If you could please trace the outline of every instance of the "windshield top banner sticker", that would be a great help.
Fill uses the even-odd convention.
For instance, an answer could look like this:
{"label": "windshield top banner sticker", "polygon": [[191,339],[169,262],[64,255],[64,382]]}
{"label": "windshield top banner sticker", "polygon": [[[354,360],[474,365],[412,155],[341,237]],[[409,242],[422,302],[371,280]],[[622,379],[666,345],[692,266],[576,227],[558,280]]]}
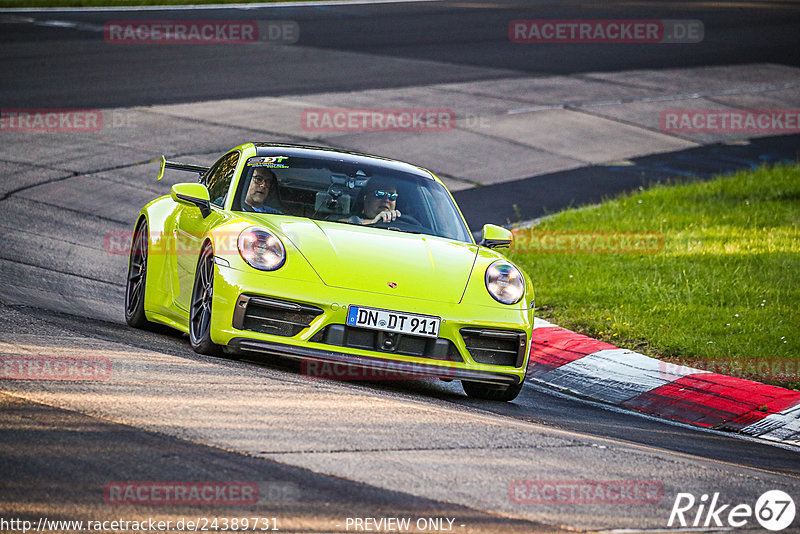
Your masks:
{"label": "windshield top banner sticker", "polygon": [[280,168],[289,168],[289,166],[283,162],[288,159],[288,156],[271,156],[267,157],[258,157],[250,158],[247,162],[247,166],[257,167]]}

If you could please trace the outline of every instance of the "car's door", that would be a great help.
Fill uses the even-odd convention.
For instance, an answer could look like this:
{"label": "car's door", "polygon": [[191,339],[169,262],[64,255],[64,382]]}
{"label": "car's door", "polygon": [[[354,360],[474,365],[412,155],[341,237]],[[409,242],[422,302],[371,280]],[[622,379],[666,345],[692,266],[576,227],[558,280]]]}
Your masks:
{"label": "car's door", "polygon": [[233,151],[220,158],[200,180],[208,188],[211,205],[211,214],[204,218],[198,207],[180,205],[175,214],[175,226],[176,264],[178,276],[178,292],[174,296],[176,306],[188,311],[192,292],[196,268],[204,238],[209,228],[213,227],[223,217],[222,210],[230,184],[233,179],[240,155],[239,151]]}

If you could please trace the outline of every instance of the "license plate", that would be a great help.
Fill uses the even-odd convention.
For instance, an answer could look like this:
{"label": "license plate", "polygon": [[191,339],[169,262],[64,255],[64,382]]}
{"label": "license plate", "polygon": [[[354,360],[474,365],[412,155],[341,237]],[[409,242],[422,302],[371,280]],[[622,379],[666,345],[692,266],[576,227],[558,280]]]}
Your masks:
{"label": "license plate", "polygon": [[434,338],[438,337],[441,319],[437,317],[412,314],[387,310],[376,309],[357,306],[348,306],[347,325],[384,331],[415,335]]}

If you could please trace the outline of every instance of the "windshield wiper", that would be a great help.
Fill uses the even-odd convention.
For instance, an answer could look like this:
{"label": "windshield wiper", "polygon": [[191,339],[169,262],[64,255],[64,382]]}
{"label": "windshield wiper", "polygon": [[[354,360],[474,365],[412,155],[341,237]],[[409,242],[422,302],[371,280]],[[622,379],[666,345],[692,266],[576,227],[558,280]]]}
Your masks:
{"label": "windshield wiper", "polygon": [[398,227],[393,226],[389,226],[385,229],[406,233],[417,234],[422,234],[422,232],[416,231],[406,230],[408,229],[402,229]]}

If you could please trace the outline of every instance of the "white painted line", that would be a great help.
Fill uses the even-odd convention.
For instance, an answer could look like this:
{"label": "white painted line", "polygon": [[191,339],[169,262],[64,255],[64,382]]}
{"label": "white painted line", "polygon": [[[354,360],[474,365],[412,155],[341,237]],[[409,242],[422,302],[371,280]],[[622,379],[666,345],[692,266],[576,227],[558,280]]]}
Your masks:
{"label": "white painted line", "polygon": [[553,324],[545,320],[535,317],[534,320],[534,329],[538,328],[553,327],[558,327],[558,325]]}
{"label": "white painted line", "polygon": [[31,23],[35,21],[35,19],[27,17],[11,16],[0,17],[0,24],[18,24]]}
{"label": "white painted line", "polygon": [[[661,361],[629,350],[617,348],[599,351],[564,365],[535,378],[529,377],[525,383],[536,382],[562,397],[577,399],[590,404],[603,406],[612,411],[624,413],[634,413],[640,416],[705,431],[719,432],[713,430],[614,406],[636,396],[688,375],[708,373],[707,371]],[[726,433],[743,439],[772,444],[791,450],[800,445],[800,403],[778,413],[769,415],[760,421],[744,427],[736,434]],[[534,328],[559,326],[538,318],[534,318]],[[560,388],[573,392],[580,397],[555,392]]]}
{"label": "white painted line", "polygon": [[[777,441],[767,441],[760,438],[743,434],[717,430],[649,414],[617,406],[589,398],[577,396],[563,392],[555,388],[549,383],[534,377],[526,379],[524,387],[531,388],[540,393],[551,395],[564,399],[583,403],[593,407],[620,414],[631,415],[652,421],[657,421],[663,424],[715,435],[725,438],[734,438],[759,444],[772,446],[786,450],[800,453],[800,443],[796,444]],[[770,472],[766,467],[762,470]]]}
{"label": "white painted line", "polygon": [[775,414],[770,414],[760,421],[747,426],[739,431],[745,434],[753,435],[763,439],[786,442],[800,445],[800,404],[798,404]]}
{"label": "white painted line", "polygon": [[668,364],[629,350],[616,348],[598,351],[554,369],[538,377],[540,380],[607,402],[617,404],[690,374],[707,372],[691,368]]}
{"label": "white painted line", "polygon": [[566,109],[566,104],[552,104],[550,105],[534,105],[521,108],[513,109],[509,110],[504,114],[509,115],[521,114],[533,112],[551,110]]}
{"label": "white painted line", "polygon": [[79,7],[50,7],[28,8],[6,8],[0,9],[0,13],[7,12],[104,12],[127,11],[184,11],[226,9],[238,9],[247,10],[267,8],[346,6],[355,5],[391,4],[434,2],[440,2],[444,0],[333,0],[327,1],[272,2],[248,3],[187,5],[157,6],[131,6]]}
{"label": "white painted line", "polygon": [[103,26],[79,22],[56,20],[46,20],[40,21],[32,20],[32,25],[51,27],[71,28],[74,29],[84,31],[103,32],[104,28]]}

